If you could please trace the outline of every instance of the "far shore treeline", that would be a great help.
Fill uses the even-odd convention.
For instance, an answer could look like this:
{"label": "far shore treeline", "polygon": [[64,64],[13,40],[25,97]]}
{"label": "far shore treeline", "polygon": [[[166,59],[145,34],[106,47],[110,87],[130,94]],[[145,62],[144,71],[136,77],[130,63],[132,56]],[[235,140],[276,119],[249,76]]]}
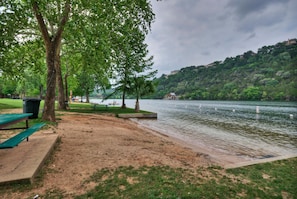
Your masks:
{"label": "far shore treeline", "polygon": [[163,75],[159,78],[155,80],[158,84],[156,92],[149,97],[161,99],[166,98],[197,100],[251,100],[282,101],[297,101],[297,39],[290,39],[270,46],[265,46],[259,49],[257,53],[249,51],[235,57],[228,57],[223,61],[217,61],[204,66],[191,66],[183,68],[168,75]]}

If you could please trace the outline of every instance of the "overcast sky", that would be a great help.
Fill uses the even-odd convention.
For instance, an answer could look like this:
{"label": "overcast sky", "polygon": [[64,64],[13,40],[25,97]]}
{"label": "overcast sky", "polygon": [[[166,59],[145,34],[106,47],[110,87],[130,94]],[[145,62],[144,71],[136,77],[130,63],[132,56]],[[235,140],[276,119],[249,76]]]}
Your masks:
{"label": "overcast sky", "polygon": [[293,38],[297,38],[297,0],[163,0],[161,1],[151,0],[156,18],[151,31],[147,37],[147,43],[149,47],[150,54],[154,56],[154,68],[159,70],[158,76],[165,74],[169,74],[171,71],[194,65],[206,65],[215,61],[223,61],[227,57],[234,57],[250,50],[255,52],[264,45],[272,45]]}

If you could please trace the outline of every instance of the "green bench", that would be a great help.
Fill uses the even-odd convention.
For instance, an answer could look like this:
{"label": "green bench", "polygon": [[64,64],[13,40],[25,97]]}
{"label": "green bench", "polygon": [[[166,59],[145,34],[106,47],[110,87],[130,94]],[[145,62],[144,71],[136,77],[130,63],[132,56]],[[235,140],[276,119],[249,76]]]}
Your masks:
{"label": "green bench", "polygon": [[15,147],[16,146],[25,139],[28,141],[29,136],[31,135],[45,125],[45,123],[38,123],[25,130],[18,134],[10,138],[2,143],[0,143],[0,149],[11,148]]}

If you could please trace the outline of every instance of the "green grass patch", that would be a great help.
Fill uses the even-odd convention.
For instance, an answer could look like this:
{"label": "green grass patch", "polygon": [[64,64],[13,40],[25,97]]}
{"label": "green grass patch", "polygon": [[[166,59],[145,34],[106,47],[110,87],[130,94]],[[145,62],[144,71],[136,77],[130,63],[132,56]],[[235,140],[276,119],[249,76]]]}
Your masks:
{"label": "green grass patch", "polygon": [[[257,198],[266,199],[287,198],[292,199],[297,198],[297,158],[290,159],[239,168],[226,170],[218,166],[204,167],[199,167],[195,169],[174,168],[167,166],[155,166],[151,167],[147,166],[136,168],[129,166],[124,166],[116,168],[105,168],[97,171],[86,180],[82,185],[95,184],[94,188],[80,195],[73,195],[73,193],[67,193],[63,188],[57,189],[48,188],[43,195],[40,195],[41,198],[74,198],[78,199],[95,198],[102,198],[106,199],[113,198],[137,199],[139,198],[146,199],[177,198],[194,199],[201,198],[214,199],[218,198],[222,199],[237,198]],[[36,186],[42,186],[41,182],[35,186],[21,185],[15,185],[0,187],[0,193],[24,192],[33,190]]]}
{"label": "green grass patch", "polygon": [[2,98],[4,99],[0,99],[0,110],[3,109],[9,109],[22,108],[23,106],[23,101],[19,99],[10,99]]}
{"label": "green grass patch", "polygon": [[93,174],[87,182],[96,183],[96,187],[84,194],[76,197],[77,199],[90,198],[141,198],[145,199],[166,198],[245,198],[297,198],[297,158],[291,159],[251,166],[242,168],[225,170],[219,167],[210,167],[206,168],[200,167],[196,170],[190,170],[165,166],[135,168],[131,167],[120,167],[116,169],[103,169]]}
{"label": "green grass patch", "polygon": [[[131,108],[127,108],[123,109],[119,106],[115,106],[109,105],[111,106],[101,105],[96,105],[96,107],[95,108],[93,104],[87,103],[70,103],[69,105],[70,109],[66,111],[72,112],[83,113],[101,114],[105,114],[107,113],[116,115],[120,114],[131,113],[135,113],[135,110]],[[23,100],[21,99],[9,99],[3,98],[5,99],[0,99],[0,111],[6,109],[10,109],[23,108]],[[40,108],[41,110],[44,105],[44,100],[41,100],[40,104]],[[150,113],[147,111],[142,111],[142,110],[138,113]],[[38,114],[41,115],[41,113]]]}
{"label": "green grass patch", "polygon": [[[12,109],[23,108],[23,100],[21,99],[15,99],[1,98],[0,101],[0,113],[2,109]],[[44,100],[41,100],[40,103],[40,107],[43,107],[44,105]]]}
{"label": "green grass patch", "polygon": [[[107,113],[116,115],[121,114],[135,113],[135,110],[131,108],[124,108],[124,109],[119,106],[114,106],[98,105],[97,104],[95,108],[94,105],[89,103],[72,103],[70,104],[69,105],[70,109],[68,111],[72,112],[83,113],[89,113],[102,114]],[[149,113],[149,112],[141,110],[139,113]]]}
{"label": "green grass patch", "polygon": [[[254,165],[241,168],[233,169],[228,170],[228,172],[237,176],[250,180],[249,185],[251,188],[246,190],[247,195],[254,196],[260,198],[297,198],[297,158],[293,158],[287,160],[272,162],[261,164]],[[257,192],[254,191],[257,190]]]}

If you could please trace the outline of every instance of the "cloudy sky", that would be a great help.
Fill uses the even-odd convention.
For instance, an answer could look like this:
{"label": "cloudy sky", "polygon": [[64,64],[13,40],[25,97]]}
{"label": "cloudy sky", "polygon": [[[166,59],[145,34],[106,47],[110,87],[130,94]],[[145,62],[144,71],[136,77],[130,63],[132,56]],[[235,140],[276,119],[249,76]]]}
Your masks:
{"label": "cloudy sky", "polygon": [[297,0],[163,0],[161,1],[151,0],[156,17],[155,21],[152,25],[152,29],[147,38],[150,54],[154,56],[154,68],[159,70],[158,76],[165,74],[169,74],[171,71],[180,69],[187,66],[198,65],[205,65],[217,61],[222,61],[227,57],[234,57],[243,53],[249,50],[256,52],[261,47],[267,45],[272,45],[290,38],[297,38]]}

